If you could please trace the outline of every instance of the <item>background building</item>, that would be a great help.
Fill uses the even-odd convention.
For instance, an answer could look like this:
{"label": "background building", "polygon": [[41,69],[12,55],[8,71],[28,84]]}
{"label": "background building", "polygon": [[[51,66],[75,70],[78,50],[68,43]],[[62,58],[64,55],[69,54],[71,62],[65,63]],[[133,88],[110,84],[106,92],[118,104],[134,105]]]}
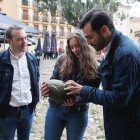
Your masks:
{"label": "background building", "polygon": [[[52,32],[56,32],[57,49],[62,48],[60,49],[64,50],[66,45],[67,36],[69,33],[74,31],[75,29],[73,26],[68,24],[61,15],[61,13],[57,13],[55,17],[51,17],[51,14],[47,10],[43,13],[39,13],[37,8],[37,4],[35,1],[31,0],[0,0],[0,11],[7,14],[7,15],[16,19],[28,25],[37,29],[42,32],[42,35],[37,36],[39,35],[34,36],[34,39],[37,44],[37,41],[38,37],[41,37],[41,44],[43,45],[45,31],[48,31],[49,33],[50,43],[51,41],[51,36]],[[29,47],[28,49],[29,51],[33,51],[36,46],[34,45],[33,47]]]}
{"label": "background building", "polygon": [[130,38],[140,47],[140,25],[139,27],[140,21],[140,12],[139,14],[140,4],[138,3],[136,3],[132,5],[129,5],[125,3],[119,3],[118,9],[116,13],[114,13],[113,17],[115,26],[118,30],[125,34]]}
{"label": "background building", "polygon": [[[68,24],[65,20],[62,15],[59,11],[57,12],[55,17],[52,17],[49,11],[46,10],[44,13],[39,13],[37,7],[37,3],[33,0],[0,0],[0,11],[7,14],[7,15],[24,23],[32,27],[37,29],[42,32],[42,34],[33,36],[36,43],[37,44],[38,37],[39,38],[41,38],[41,43],[43,48],[44,35],[45,31],[48,31],[49,35],[50,43],[51,41],[51,36],[52,32],[55,32],[56,34],[57,49],[62,48],[60,49],[65,50],[67,36],[69,33],[74,31],[75,29],[73,26]],[[139,8],[140,8],[139,4],[134,5],[130,5],[121,3],[119,3],[118,10],[113,16],[114,22],[116,28],[121,31],[133,40],[140,48],[140,25],[139,27],[140,19]],[[34,51],[37,45],[33,45],[30,47],[28,47],[28,51]]]}

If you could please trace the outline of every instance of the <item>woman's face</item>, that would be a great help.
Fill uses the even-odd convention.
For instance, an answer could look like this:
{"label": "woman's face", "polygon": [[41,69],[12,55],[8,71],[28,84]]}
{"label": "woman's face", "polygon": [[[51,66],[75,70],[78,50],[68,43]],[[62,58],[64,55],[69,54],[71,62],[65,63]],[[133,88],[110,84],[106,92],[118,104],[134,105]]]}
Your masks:
{"label": "woman's face", "polygon": [[78,58],[80,55],[80,46],[78,41],[74,36],[72,39],[71,38],[69,42],[70,48],[71,50],[74,55]]}

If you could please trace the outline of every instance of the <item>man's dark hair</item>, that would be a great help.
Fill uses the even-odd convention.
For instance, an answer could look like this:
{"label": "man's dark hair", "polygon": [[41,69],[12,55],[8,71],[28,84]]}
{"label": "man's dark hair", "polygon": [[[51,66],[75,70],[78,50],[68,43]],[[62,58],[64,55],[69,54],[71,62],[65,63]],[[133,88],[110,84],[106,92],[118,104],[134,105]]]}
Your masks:
{"label": "man's dark hair", "polygon": [[25,28],[22,27],[17,25],[13,25],[11,26],[6,30],[5,35],[6,39],[12,39],[12,31],[15,30],[21,30]]}
{"label": "man's dark hair", "polygon": [[114,30],[115,29],[112,18],[106,13],[99,9],[91,9],[91,10],[87,12],[81,20],[79,24],[79,28],[81,29],[84,28],[85,24],[90,23],[93,31],[95,31],[99,33],[102,26],[105,25],[110,29],[110,31]]}

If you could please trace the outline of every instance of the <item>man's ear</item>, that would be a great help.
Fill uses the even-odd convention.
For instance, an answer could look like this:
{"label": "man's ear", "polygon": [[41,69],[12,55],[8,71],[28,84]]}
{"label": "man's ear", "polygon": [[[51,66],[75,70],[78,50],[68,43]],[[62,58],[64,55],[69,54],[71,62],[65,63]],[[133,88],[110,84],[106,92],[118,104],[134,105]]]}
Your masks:
{"label": "man's ear", "polygon": [[105,25],[103,25],[100,30],[100,33],[105,37],[107,34],[109,30],[107,26]]}
{"label": "man's ear", "polygon": [[5,40],[7,41],[5,42],[10,43],[10,40],[8,39]]}

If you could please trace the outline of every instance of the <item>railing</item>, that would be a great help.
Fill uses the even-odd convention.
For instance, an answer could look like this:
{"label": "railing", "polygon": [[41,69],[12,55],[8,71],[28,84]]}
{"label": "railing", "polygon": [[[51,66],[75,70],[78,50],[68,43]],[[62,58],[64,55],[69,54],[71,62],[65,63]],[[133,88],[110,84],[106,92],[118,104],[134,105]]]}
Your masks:
{"label": "railing", "polygon": [[59,34],[59,36],[65,36],[65,35],[64,31],[60,31]]}
{"label": "railing", "polygon": [[52,23],[57,23],[57,21],[56,17],[52,17],[51,22]]}
{"label": "railing", "polygon": [[63,19],[59,19],[59,23],[61,24],[65,24],[65,20]]}
{"label": "railing", "polygon": [[33,17],[33,21],[39,21],[38,15],[34,15]]}
{"label": "railing", "polygon": [[44,16],[42,18],[42,22],[49,22],[48,17]]}

